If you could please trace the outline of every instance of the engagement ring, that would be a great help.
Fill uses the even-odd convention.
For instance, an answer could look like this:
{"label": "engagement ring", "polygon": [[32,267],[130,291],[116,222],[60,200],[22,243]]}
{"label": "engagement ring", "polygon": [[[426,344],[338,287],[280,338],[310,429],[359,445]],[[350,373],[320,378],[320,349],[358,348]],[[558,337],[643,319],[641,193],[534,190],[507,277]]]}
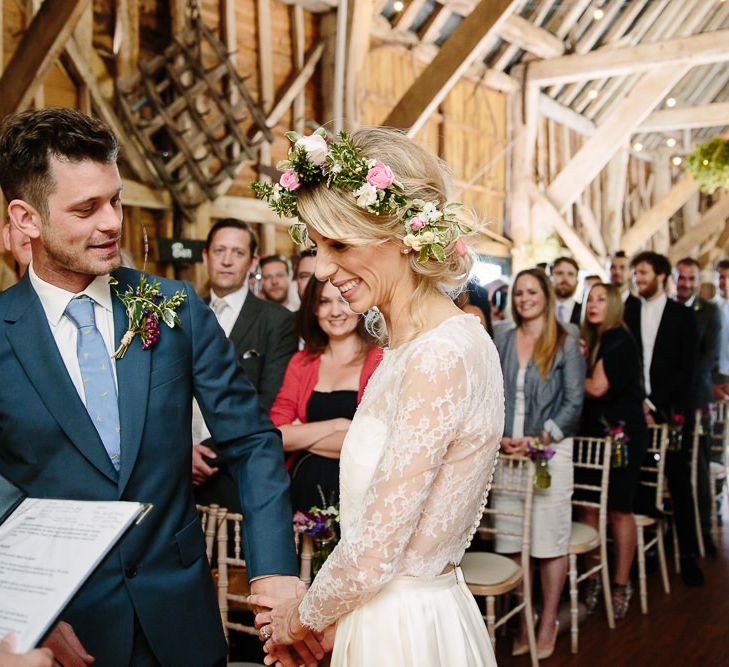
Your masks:
{"label": "engagement ring", "polygon": [[260,633],[265,640],[269,640],[271,638],[271,634],[270,625],[266,625],[261,628]]}

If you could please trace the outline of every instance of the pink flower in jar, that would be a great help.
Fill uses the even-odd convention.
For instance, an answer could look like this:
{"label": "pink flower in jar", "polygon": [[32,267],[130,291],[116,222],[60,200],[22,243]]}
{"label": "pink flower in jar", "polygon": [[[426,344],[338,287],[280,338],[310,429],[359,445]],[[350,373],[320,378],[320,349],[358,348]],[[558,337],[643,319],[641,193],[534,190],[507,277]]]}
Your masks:
{"label": "pink flower in jar", "polygon": [[378,161],[369,170],[366,177],[367,182],[379,190],[384,190],[392,184],[394,180],[394,175],[390,167]]}
{"label": "pink flower in jar", "polygon": [[288,169],[281,175],[279,183],[282,187],[292,192],[296,190],[300,187],[300,183],[297,175],[293,169]]}
{"label": "pink flower in jar", "polygon": [[422,219],[417,216],[415,216],[408,221],[407,225],[411,231],[418,231],[422,229],[425,225],[425,223]]}

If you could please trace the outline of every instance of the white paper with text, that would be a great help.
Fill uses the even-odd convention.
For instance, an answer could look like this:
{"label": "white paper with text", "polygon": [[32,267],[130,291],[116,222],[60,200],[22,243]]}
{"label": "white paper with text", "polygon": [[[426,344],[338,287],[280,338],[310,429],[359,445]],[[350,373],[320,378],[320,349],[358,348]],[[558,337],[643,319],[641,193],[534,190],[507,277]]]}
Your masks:
{"label": "white paper with text", "polygon": [[35,647],[80,587],[122,535],[145,508],[143,504],[131,502],[82,501],[26,498],[0,527],[0,638],[10,631],[17,636],[16,651],[20,653]]}

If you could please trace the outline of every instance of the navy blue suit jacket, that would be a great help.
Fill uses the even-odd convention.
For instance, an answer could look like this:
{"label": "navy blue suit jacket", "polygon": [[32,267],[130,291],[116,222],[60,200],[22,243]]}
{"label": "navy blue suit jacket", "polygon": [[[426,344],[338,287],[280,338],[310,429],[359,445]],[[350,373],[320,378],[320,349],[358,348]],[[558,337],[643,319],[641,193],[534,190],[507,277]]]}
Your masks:
{"label": "navy blue suit jacket", "polygon": [[[279,434],[260,408],[255,391],[235,362],[234,351],[211,311],[196,295],[190,284],[160,279],[165,296],[183,288],[189,297],[178,311],[182,326],[171,329],[162,324],[158,342],[144,351],[137,336],[122,359],[116,362],[121,430],[121,468],[118,476],[65,368],[39,300],[27,276],[0,297],[0,473],[31,496],[99,500],[129,500],[153,503],[155,507],[143,523],[133,528],[86,583],[64,614],[99,665],[128,665],[132,647],[135,613],[154,653],[163,665],[212,665],[224,658],[226,647],[191,486],[191,404],[195,395],[208,425],[239,486],[245,518],[244,539],[249,576],[296,573],[288,489]],[[126,330],[127,320],[121,301],[113,296],[116,343]],[[114,273],[120,293],[139,280],[139,272],[121,268]]]}

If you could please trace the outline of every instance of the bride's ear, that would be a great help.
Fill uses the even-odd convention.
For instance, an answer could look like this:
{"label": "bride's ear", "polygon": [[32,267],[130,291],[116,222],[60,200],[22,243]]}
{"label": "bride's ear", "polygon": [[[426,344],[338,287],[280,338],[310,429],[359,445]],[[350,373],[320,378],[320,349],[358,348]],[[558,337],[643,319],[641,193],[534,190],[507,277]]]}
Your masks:
{"label": "bride's ear", "polygon": [[38,238],[40,234],[41,217],[37,210],[26,201],[19,199],[14,199],[8,203],[8,209],[7,207],[9,221],[14,227],[27,236],[31,238]]}

